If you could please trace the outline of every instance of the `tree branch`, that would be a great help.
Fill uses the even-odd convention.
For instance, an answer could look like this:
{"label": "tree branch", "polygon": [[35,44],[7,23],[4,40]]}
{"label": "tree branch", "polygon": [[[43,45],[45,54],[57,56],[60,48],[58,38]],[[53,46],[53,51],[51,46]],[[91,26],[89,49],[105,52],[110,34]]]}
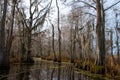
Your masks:
{"label": "tree branch", "polygon": [[96,8],[90,4],[84,1],[77,1],[75,2],[79,2],[83,3],[96,10]]}
{"label": "tree branch", "polygon": [[120,3],[120,1],[119,1],[115,3],[110,6],[103,11],[105,11],[109,10],[111,8],[119,3]]}
{"label": "tree branch", "polygon": [[18,6],[16,6],[17,10],[21,17],[23,22],[24,22],[25,26],[29,29],[29,28],[25,19],[24,15],[25,13],[23,11],[23,13],[19,10]]}
{"label": "tree branch", "polygon": [[51,2],[48,3],[43,9],[39,11],[37,16],[32,20],[34,20],[39,17],[42,12],[46,9],[49,9],[51,6],[51,4],[52,0],[51,1]]}
{"label": "tree branch", "polygon": [[83,12],[84,14],[88,14],[94,17],[95,17],[97,16],[89,12]]}
{"label": "tree branch", "polygon": [[39,18],[38,18],[34,24],[34,27],[33,25],[32,30],[36,28],[40,25],[44,25],[43,24],[45,20],[46,14],[47,16],[48,11],[47,11],[43,14],[45,15],[43,15]]}

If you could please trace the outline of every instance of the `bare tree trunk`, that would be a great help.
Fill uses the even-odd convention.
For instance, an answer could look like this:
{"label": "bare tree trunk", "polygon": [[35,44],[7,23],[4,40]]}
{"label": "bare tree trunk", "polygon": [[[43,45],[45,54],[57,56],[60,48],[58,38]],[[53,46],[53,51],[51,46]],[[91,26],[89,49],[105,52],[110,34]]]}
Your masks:
{"label": "bare tree trunk", "polygon": [[76,42],[77,38],[76,37],[78,30],[78,19],[76,19],[75,29],[73,35],[73,40],[72,45],[73,43],[72,49],[71,62],[72,63],[74,63],[74,61],[76,57]]}
{"label": "bare tree trunk", "polygon": [[113,33],[114,32],[110,31],[111,35],[110,33],[110,40],[111,44],[110,42],[111,46],[111,53],[114,64],[115,64],[115,59],[113,53]]}
{"label": "bare tree trunk", "polygon": [[104,66],[105,64],[105,34],[104,27],[105,29],[104,22],[104,14],[103,5],[101,1],[100,0],[96,0],[96,4],[97,16],[97,23],[96,28],[97,42],[97,49],[98,47],[97,51],[98,49],[99,59],[99,64],[100,66]]}
{"label": "bare tree trunk", "polygon": [[50,24],[52,25],[52,48],[54,56],[54,61],[58,61],[57,60],[55,49],[54,40],[54,34],[55,30],[54,32],[54,26],[51,22],[50,20]]}
{"label": "bare tree trunk", "polygon": [[116,15],[116,38],[117,38],[116,42],[117,50],[117,62],[120,63],[120,59],[119,50],[119,38],[117,29],[118,27],[118,21],[117,20],[118,14],[116,13],[115,17]]}
{"label": "bare tree trunk", "polygon": [[73,30],[71,26],[70,33],[70,58],[72,64],[73,58]]}
{"label": "bare tree trunk", "polygon": [[32,5],[31,0],[30,1],[30,11],[29,9],[30,13],[30,20],[29,25],[28,32],[27,36],[28,34],[28,38],[27,49],[27,62],[31,62],[29,63],[33,62],[33,60],[31,56],[31,52],[32,42],[32,31],[33,19],[33,15],[31,9],[32,11],[32,7],[31,3]]}
{"label": "bare tree trunk", "polygon": [[[22,24],[21,23],[22,27],[22,31],[20,31],[19,34],[20,35],[22,36],[20,38],[21,48],[20,52],[21,56],[21,63],[24,59],[24,55],[26,54],[26,50],[25,43],[26,45],[25,36],[25,29],[24,22],[21,22]],[[19,25],[19,30],[21,29]],[[20,24],[19,22],[18,24]],[[22,35],[21,33],[22,32]]]}
{"label": "bare tree trunk", "polygon": [[14,36],[13,38],[13,33],[14,21],[15,13],[15,9],[16,1],[13,0],[12,4],[13,4],[12,10],[11,14],[12,12],[11,19],[11,23],[8,34],[6,44],[6,50],[5,48],[6,54],[7,52],[9,56],[11,49],[13,40]]}
{"label": "bare tree trunk", "polygon": [[54,55],[54,61],[57,61],[55,50],[54,45],[54,25],[52,23],[52,47]]}
{"label": "bare tree trunk", "polygon": [[76,31],[74,31],[74,39],[72,45],[73,43],[72,49],[71,62],[72,63],[74,63],[76,52]]}
{"label": "bare tree trunk", "polygon": [[82,56],[82,49],[81,40],[78,41],[79,47],[79,59],[82,60],[83,59]]}
{"label": "bare tree trunk", "polygon": [[56,0],[57,13],[59,15],[57,16],[58,18],[57,22],[58,21],[57,25],[58,27],[58,39],[59,47],[59,51],[58,62],[61,62],[61,32],[59,24],[60,25],[59,21],[60,23],[59,13],[60,15],[59,11],[58,0]]}
{"label": "bare tree trunk", "polygon": [[102,28],[101,32],[102,38],[101,45],[102,43],[101,56],[103,61],[101,61],[103,66],[105,66],[105,56],[106,52],[105,47],[105,14],[103,4],[103,0],[101,0],[101,13],[102,21],[101,28]]}
{"label": "bare tree trunk", "polygon": [[28,37],[27,50],[27,62],[29,63],[33,63],[34,62],[31,56],[31,45],[32,47],[31,40],[31,36],[32,38],[31,33],[32,35],[31,31],[32,30],[28,31]]}
{"label": "bare tree trunk", "polygon": [[119,37],[117,32],[116,31],[117,41],[116,39],[117,51],[117,62],[120,63],[120,59],[119,48]]}
{"label": "bare tree trunk", "polygon": [[3,14],[0,26],[0,69],[3,69],[1,68],[5,69],[4,68],[7,69],[9,68],[9,58],[8,53],[5,53],[5,24],[6,18],[7,6],[7,2],[9,1],[5,0],[4,1],[4,5]]}
{"label": "bare tree trunk", "polygon": [[28,63],[33,63],[34,62],[31,56],[31,51],[32,43],[31,45],[32,41],[31,38],[32,40],[32,32],[33,18],[33,14],[31,10],[32,10],[32,1],[30,0],[30,7],[29,12],[30,16],[29,19],[30,19],[29,26],[27,29],[27,54],[26,58],[28,58],[24,61]]}

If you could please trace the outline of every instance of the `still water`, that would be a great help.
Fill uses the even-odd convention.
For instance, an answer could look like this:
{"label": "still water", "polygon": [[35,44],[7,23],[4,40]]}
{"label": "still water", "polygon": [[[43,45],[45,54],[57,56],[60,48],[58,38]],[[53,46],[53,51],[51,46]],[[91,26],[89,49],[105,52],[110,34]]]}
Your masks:
{"label": "still water", "polygon": [[75,70],[74,65],[66,63],[64,63],[60,64],[46,61],[38,61],[40,62],[35,62],[35,64],[34,65],[30,65],[22,64],[23,65],[15,64],[11,64],[10,69],[9,71],[5,71],[1,74],[0,75],[0,80],[102,80],[104,79],[95,78],[97,79],[83,75]]}

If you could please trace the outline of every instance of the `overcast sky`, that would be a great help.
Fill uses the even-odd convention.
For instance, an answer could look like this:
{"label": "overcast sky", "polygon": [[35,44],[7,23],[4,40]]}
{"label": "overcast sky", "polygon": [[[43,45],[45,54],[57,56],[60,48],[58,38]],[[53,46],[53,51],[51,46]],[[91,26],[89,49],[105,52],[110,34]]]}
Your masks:
{"label": "overcast sky", "polygon": [[[113,10],[116,6],[118,9],[118,6],[120,9],[120,6],[119,6],[120,4],[119,2],[119,4],[109,10],[106,12],[106,18],[109,22],[108,21],[107,25],[113,26],[116,24],[112,24],[110,23],[116,21],[114,20],[115,16]],[[68,14],[70,12],[71,8],[72,7],[68,6],[62,5],[64,4],[59,1],[61,0],[58,0],[59,5],[60,9],[60,13],[63,14]],[[55,19],[53,18],[56,18],[57,14],[56,10],[57,12],[56,6],[56,2],[55,1],[57,0],[53,0],[52,5],[52,10],[51,11],[52,15],[51,16],[54,21]],[[118,1],[120,0],[103,0],[106,1],[104,5],[105,8],[109,7],[109,6]],[[27,6],[29,6],[29,0],[23,0],[25,1],[24,5]],[[68,2],[69,1],[70,3],[71,0],[65,0]],[[47,2],[43,3],[45,4],[46,3],[47,5]],[[90,0],[85,0],[88,1]],[[49,1],[50,1],[51,0],[49,0]],[[94,13],[95,13],[95,12],[94,11]]]}

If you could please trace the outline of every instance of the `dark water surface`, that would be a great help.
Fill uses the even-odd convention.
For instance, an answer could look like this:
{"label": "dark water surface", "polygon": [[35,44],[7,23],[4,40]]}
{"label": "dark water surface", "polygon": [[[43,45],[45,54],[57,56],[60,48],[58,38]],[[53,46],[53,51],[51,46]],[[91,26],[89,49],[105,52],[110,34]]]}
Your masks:
{"label": "dark water surface", "polygon": [[61,64],[45,61],[41,61],[39,62],[35,62],[35,64],[34,65],[30,65],[22,64],[23,65],[15,64],[11,64],[10,69],[11,70],[7,71],[3,70],[3,72],[1,72],[0,76],[0,80],[103,80],[105,79],[94,78],[83,75],[79,72],[75,70],[74,65],[68,64]]}

